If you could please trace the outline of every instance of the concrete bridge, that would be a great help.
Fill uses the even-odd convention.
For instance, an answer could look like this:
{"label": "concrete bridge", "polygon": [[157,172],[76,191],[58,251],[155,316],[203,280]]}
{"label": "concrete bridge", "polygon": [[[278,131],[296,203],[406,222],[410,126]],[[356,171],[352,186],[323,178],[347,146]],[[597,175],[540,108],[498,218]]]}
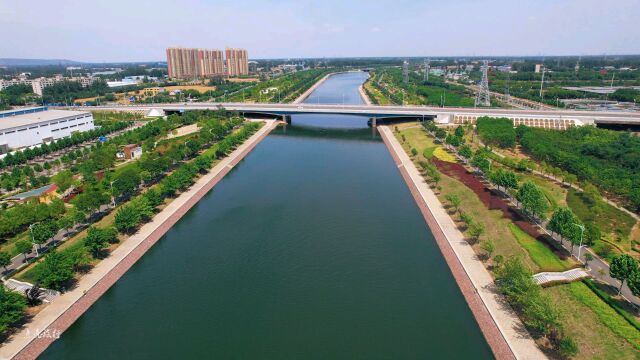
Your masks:
{"label": "concrete bridge", "polygon": [[266,116],[279,117],[289,121],[292,115],[305,114],[335,114],[364,116],[370,118],[373,126],[380,121],[387,121],[395,119],[417,119],[430,120],[443,124],[451,124],[474,123],[481,116],[500,117],[505,117],[513,120],[515,126],[523,124],[528,126],[557,129],[565,129],[570,126],[594,125],[601,126],[616,126],[640,128],[640,112],[588,111],[552,109],[542,109],[538,110],[526,109],[435,107],[409,105],[405,106],[314,104],[247,103],[172,103],[168,104],[86,106],[75,106],[67,108],[86,110],[121,111],[136,112],[147,112],[153,109],[162,110],[166,113],[171,113],[205,109],[214,110],[222,108],[231,111],[235,111],[250,116]]}

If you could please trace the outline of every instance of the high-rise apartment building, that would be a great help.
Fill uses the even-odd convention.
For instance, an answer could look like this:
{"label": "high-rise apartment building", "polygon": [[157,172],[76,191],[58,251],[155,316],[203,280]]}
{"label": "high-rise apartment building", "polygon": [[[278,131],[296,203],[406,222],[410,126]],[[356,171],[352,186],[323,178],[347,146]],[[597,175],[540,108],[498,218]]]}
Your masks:
{"label": "high-rise apartment building", "polygon": [[218,50],[187,48],[166,48],[168,71],[169,78],[179,78],[202,77],[220,75],[224,75],[224,64],[222,51]]}
{"label": "high-rise apartment building", "polygon": [[226,48],[225,52],[226,58],[226,73],[230,76],[247,75],[249,71],[248,68],[248,59],[247,50],[243,49]]}

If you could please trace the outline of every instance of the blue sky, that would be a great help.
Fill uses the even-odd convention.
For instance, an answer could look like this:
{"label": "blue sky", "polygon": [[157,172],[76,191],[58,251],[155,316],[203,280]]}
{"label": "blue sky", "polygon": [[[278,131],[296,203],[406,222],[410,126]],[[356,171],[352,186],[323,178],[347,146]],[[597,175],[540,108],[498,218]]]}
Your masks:
{"label": "blue sky", "polygon": [[85,61],[139,61],[164,60],[164,48],[171,46],[222,48],[226,46],[248,48],[250,58],[385,56],[544,55],[640,54],[640,0],[477,0],[415,1],[395,0],[344,1],[334,0],[317,1],[197,0],[126,0],[0,0],[0,57],[47,58],[64,58]]}

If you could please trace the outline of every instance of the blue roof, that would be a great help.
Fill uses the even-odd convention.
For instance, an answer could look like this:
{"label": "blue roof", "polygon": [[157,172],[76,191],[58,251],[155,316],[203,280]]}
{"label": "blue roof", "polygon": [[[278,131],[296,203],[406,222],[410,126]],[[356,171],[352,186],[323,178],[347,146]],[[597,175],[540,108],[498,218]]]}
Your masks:
{"label": "blue roof", "polygon": [[36,107],[19,109],[16,110],[0,111],[0,118],[26,114],[31,113],[46,111],[48,110],[48,107],[44,106],[40,107]]}

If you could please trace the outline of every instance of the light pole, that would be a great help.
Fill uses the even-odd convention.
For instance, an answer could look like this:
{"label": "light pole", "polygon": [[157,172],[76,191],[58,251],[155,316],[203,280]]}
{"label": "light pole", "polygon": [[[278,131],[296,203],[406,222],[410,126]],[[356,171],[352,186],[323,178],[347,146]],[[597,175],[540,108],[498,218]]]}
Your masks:
{"label": "light pole", "polygon": [[585,228],[585,227],[583,224],[573,223],[573,225],[578,227],[581,230],[580,241],[578,252],[578,259],[580,262],[581,251],[583,239],[583,235]]}
{"label": "light pole", "polygon": [[36,250],[36,257],[38,257],[39,256],[38,247],[36,243],[35,244],[35,239],[33,234],[33,230],[32,227],[40,222],[35,222],[37,223],[30,224],[29,227],[32,240],[32,242],[35,246]]}
{"label": "light pole", "polygon": [[111,181],[110,184],[111,199],[112,207],[114,207],[116,206],[115,197],[113,193],[113,184],[118,181],[120,180],[118,179]]}

